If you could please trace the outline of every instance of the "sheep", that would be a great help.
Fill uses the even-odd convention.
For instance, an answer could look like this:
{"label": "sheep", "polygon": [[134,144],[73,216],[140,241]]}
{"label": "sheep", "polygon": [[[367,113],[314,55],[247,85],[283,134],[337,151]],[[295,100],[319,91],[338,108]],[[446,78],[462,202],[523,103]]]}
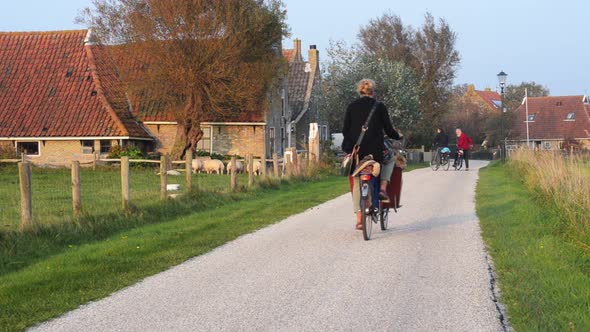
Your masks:
{"label": "sheep", "polygon": [[[244,170],[244,166],[242,162],[238,161],[236,161],[236,173],[242,173]],[[227,174],[231,174],[231,162],[227,164]]]}
{"label": "sheep", "polygon": [[223,169],[224,171],[225,166],[222,161],[218,160],[207,160],[203,162],[203,167],[202,169],[208,174],[210,174],[215,173],[220,175],[223,174]]}
{"label": "sheep", "polygon": [[195,173],[199,172],[200,173],[203,169],[203,161],[197,159],[193,159],[192,162],[192,172]]}
{"label": "sheep", "polygon": [[[262,165],[261,161],[255,161],[253,162],[254,174],[259,175],[261,174],[262,166]],[[248,164],[247,168],[248,174],[251,171],[249,166]]]}

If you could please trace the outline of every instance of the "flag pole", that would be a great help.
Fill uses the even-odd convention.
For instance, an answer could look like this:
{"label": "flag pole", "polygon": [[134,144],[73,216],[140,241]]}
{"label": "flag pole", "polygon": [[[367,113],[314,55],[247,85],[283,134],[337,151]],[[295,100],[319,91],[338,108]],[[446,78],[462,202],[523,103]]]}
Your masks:
{"label": "flag pole", "polygon": [[526,117],[526,122],[527,140],[527,146],[530,150],[530,143],[529,118],[528,99],[528,88],[525,88],[525,99]]}

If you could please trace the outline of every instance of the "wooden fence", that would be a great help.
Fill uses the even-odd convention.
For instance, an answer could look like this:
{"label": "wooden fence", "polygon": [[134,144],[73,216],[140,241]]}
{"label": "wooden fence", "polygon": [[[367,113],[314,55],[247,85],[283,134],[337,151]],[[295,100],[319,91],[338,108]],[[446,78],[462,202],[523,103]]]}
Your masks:
{"label": "wooden fence", "polygon": [[[146,163],[159,165],[160,187],[160,198],[163,202],[169,198],[168,173],[173,169],[172,165],[176,165],[177,170],[186,172],[185,187],[187,193],[193,189],[193,153],[189,151],[184,161],[170,161],[169,156],[162,156],[160,160],[136,160],[125,157],[118,159],[102,159],[97,162],[110,163],[116,163],[120,165],[121,196],[121,207],[123,211],[128,210],[132,205],[131,195],[132,189],[130,180],[131,170],[130,165],[134,163]],[[31,163],[20,160],[0,160],[2,162],[17,163],[20,193],[20,230],[26,230],[32,228],[33,220],[34,203],[32,193]],[[281,161],[275,153],[272,159],[264,159],[258,174],[263,178],[267,176],[269,163],[271,163],[272,176],[276,178],[287,177],[300,174],[302,170],[298,161],[300,157],[293,149],[288,157]],[[82,215],[83,207],[85,203],[81,186],[81,162],[74,160],[71,164],[71,193],[73,217],[76,218]],[[229,182],[230,189],[233,193],[238,189],[236,164],[239,159],[232,157],[230,161]],[[254,164],[255,158],[249,154],[244,161],[248,175],[248,187],[252,187],[255,182],[255,173]],[[96,170],[96,160],[92,166]],[[179,170],[178,166],[185,166]],[[301,158],[303,164],[305,158]]]}

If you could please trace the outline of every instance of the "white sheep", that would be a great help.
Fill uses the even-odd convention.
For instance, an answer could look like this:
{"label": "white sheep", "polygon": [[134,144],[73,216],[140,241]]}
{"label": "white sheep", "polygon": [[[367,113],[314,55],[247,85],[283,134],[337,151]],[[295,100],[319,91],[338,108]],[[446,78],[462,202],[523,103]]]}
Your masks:
{"label": "white sheep", "polygon": [[200,173],[203,169],[203,163],[202,161],[197,159],[193,159],[192,162],[192,172],[195,173],[199,172]]}
{"label": "white sheep", "polygon": [[[259,175],[261,174],[262,166],[262,165],[261,161],[255,161],[253,162],[254,174]],[[249,163],[247,169],[248,173],[250,173],[250,168]]]}
{"label": "white sheep", "polygon": [[[236,173],[243,173],[244,169],[244,166],[242,162],[240,161],[236,161]],[[231,162],[227,164],[227,174],[231,174]]]}
{"label": "white sheep", "polygon": [[222,161],[218,160],[207,160],[203,162],[203,170],[208,174],[210,174],[215,173],[220,175],[223,174],[223,173],[225,166]]}

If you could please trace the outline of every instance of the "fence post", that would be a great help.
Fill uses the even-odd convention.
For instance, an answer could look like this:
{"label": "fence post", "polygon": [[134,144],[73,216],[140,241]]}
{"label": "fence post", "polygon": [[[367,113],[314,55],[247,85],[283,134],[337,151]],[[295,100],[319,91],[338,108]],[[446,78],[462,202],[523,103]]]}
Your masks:
{"label": "fence post", "polygon": [[32,224],[32,200],[31,177],[31,170],[29,162],[22,162],[18,164],[19,172],[20,187],[21,199],[21,222],[20,227],[21,231],[26,230],[31,228]]}
{"label": "fence post", "polygon": [[273,155],[273,164],[274,176],[275,178],[279,178],[279,168],[278,155],[279,154],[275,153]]}
{"label": "fence post", "polygon": [[261,171],[261,176],[262,178],[266,178],[267,172],[267,161],[265,155],[263,155],[263,157],[261,159],[261,168],[260,173]]}
{"label": "fence post", "polygon": [[167,189],[167,174],[168,156],[161,156],[160,168],[161,186],[160,190],[161,196],[161,200],[166,200],[168,196]]}
{"label": "fence post", "polygon": [[253,185],[254,181],[254,159],[252,154],[248,154],[247,159],[249,174],[248,182],[248,186],[251,187]]}
{"label": "fence post", "polygon": [[192,148],[187,151],[186,156],[186,166],[185,164],[186,172],[186,189],[189,194],[192,190],[192,167],[193,153]]}
{"label": "fence post", "polygon": [[73,161],[71,169],[72,185],[72,193],[73,211],[74,217],[80,216],[81,212],[81,196],[80,173],[80,161]]}
{"label": "fence post", "polygon": [[121,157],[121,168],[122,200],[122,205],[124,210],[127,210],[130,206],[131,201],[130,196],[130,174],[129,157]]}
{"label": "fence post", "polygon": [[235,192],[237,188],[237,184],[236,167],[237,167],[236,156],[232,156],[231,158],[230,165],[231,169],[230,174],[230,186],[231,192]]}

